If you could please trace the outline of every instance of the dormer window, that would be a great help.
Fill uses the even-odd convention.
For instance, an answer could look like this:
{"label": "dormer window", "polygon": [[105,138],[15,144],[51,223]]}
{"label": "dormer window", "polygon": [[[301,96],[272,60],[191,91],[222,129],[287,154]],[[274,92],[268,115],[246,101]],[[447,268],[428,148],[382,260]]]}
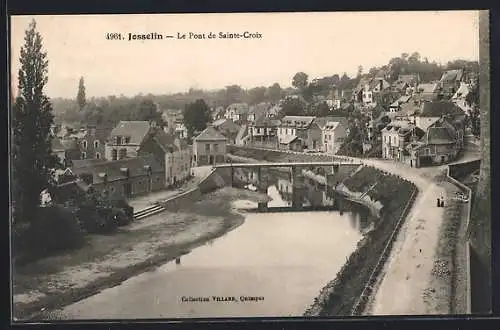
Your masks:
{"label": "dormer window", "polygon": [[82,143],[82,147],[85,149],[87,149],[88,144],[86,140],[83,140]]}
{"label": "dormer window", "polygon": [[121,145],[122,143],[122,137],[120,136],[116,136],[116,143],[117,145]]}
{"label": "dormer window", "polygon": [[131,139],[130,136],[126,136],[128,137],[125,137],[125,144],[129,144]]}
{"label": "dormer window", "polygon": [[97,140],[95,141],[94,142],[94,148],[98,148],[99,146],[99,141]]}

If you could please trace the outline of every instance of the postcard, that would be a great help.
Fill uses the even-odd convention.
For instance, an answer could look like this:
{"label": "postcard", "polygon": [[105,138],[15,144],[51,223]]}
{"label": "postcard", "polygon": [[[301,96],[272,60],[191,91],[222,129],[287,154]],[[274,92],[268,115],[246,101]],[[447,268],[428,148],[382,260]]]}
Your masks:
{"label": "postcard", "polygon": [[488,11],[347,12],[77,15],[10,16],[10,128],[12,299],[14,321],[53,320],[99,320],[232,318],[267,317],[357,317],[371,315],[443,315],[485,313],[491,311],[490,112]]}

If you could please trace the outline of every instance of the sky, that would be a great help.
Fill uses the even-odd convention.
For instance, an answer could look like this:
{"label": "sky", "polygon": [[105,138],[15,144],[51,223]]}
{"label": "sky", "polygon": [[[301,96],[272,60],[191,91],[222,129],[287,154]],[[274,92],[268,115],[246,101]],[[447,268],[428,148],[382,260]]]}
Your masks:
{"label": "sky", "polygon": [[[76,15],[11,16],[11,67],[12,85],[16,86],[20,50],[24,42],[24,33],[32,19],[36,21],[49,62],[48,77],[45,93],[50,97],[76,98],[79,77],[84,77],[87,97],[112,95],[165,94],[186,91],[190,88],[215,89],[234,84],[247,88],[258,86],[269,86],[277,82],[283,87],[290,86],[293,75],[302,70],[312,79],[343,72],[354,76],[360,64],[366,72],[372,67],[387,64],[391,58],[416,51],[430,60],[445,63],[453,59],[479,60],[478,11],[416,12],[263,13],[189,14]],[[154,33],[175,36],[161,40],[128,40],[129,33],[136,34]],[[242,33],[246,31],[262,36],[258,38],[218,39],[219,33]],[[124,40],[107,40],[106,33],[120,33]],[[189,39],[189,33],[205,34],[205,39]],[[186,39],[177,39],[177,33],[186,35]],[[207,38],[212,31],[218,38]]]}

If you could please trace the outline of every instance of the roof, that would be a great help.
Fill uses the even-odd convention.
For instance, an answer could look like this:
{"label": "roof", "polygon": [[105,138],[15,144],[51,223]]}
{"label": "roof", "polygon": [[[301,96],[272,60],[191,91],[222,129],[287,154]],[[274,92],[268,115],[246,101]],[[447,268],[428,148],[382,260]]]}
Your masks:
{"label": "roof", "polygon": [[395,120],[386,125],[382,130],[382,132],[390,132],[394,133],[396,132],[400,134],[405,134],[415,128],[416,126],[409,122],[410,121],[399,120]]}
{"label": "roof", "polygon": [[355,89],[357,91],[359,91],[363,89],[365,85],[369,84],[371,80],[371,78],[367,77],[362,77],[359,81]]}
{"label": "roof", "polygon": [[315,118],[316,117],[310,116],[286,116],[281,119],[281,126],[289,126],[287,127],[293,126],[302,127],[306,127],[310,126],[313,122]]}
{"label": "roof", "polygon": [[456,70],[449,70],[444,72],[442,76],[440,81],[443,82],[453,82],[461,79],[463,75],[463,70],[459,69],[454,69]]}
{"label": "roof", "polygon": [[156,132],[152,138],[161,148],[165,153],[173,152],[178,150],[178,148],[175,144],[175,136],[168,134],[165,132],[161,130],[160,130]]}
{"label": "roof", "polygon": [[455,143],[455,139],[450,130],[445,127],[429,127],[423,139],[426,143],[427,144],[450,144]]}
{"label": "roof", "polygon": [[103,142],[107,141],[113,129],[113,127],[99,126],[95,128],[95,138],[100,141]]}
{"label": "roof", "polygon": [[247,129],[247,125],[242,125],[239,130],[237,134],[235,139],[237,140],[241,140],[242,139],[246,136],[247,136],[248,131]]}
{"label": "roof", "polygon": [[382,78],[376,78],[370,81],[369,88],[372,89],[377,88],[375,87],[379,86],[380,82],[382,82],[383,86],[382,85],[382,90],[390,86],[389,83]]}
{"label": "roof", "polygon": [[280,120],[270,118],[265,115],[261,115],[260,118],[259,116],[253,125],[253,126],[258,127],[276,127],[280,125]]}
{"label": "roof", "polygon": [[258,117],[266,113],[269,108],[270,108],[270,104],[266,103],[261,103],[254,105],[250,106],[249,111],[249,115],[251,114],[255,114],[256,117]]}
{"label": "roof", "polygon": [[195,141],[209,141],[226,140],[226,137],[219,132],[213,127],[212,126],[208,126],[205,130],[202,131],[199,135],[194,138]]}
{"label": "roof", "polygon": [[423,83],[418,85],[417,90],[419,93],[428,94],[436,93],[437,92],[438,84],[436,83]]}
{"label": "roof", "polygon": [[296,136],[286,136],[282,139],[281,139],[280,143],[283,144],[289,144],[293,142],[299,138]]}
{"label": "roof", "polygon": [[130,137],[130,141],[128,144],[136,145],[140,145],[150,130],[150,123],[147,121],[120,121],[117,125],[111,132],[109,135],[110,138],[118,136],[126,136]]}
{"label": "roof", "polygon": [[235,134],[239,131],[240,127],[240,126],[235,123],[231,120],[223,118],[224,119],[220,119],[213,122],[212,125],[214,127],[221,132],[224,131]]}
{"label": "roof", "polygon": [[153,173],[160,173],[165,170],[162,164],[155,159],[153,155],[148,155],[146,156],[129,158],[113,161],[104,161],[96,162],[85,160],[77,160],[73,161],[73,167],[72,169],[74,174],[80,176],[84,174],[92,174],[94,184],[103,183],[104,181],[104,174],[106,174],[108,182],[127,178],[125,173],[120,170],[125,168],[129,170],[130,177],[133,177],[147,175],[147,167],[150,166]]}
{"label": "roof", "polygon": [[56,152],[60,151],[64,151],[66,150],[65,146],[64,146],[59,138],[55,137],[54,136],[51,140],[51,145],[52,151]]}
{"label": "roof", "polygon": [[248,112],[249,111],[249,107],[247,103],[232,103],[234,104],[230,104],[227,108],[227,110],[233,109],[235,110],[237,114],[244,114]]}
{"label": "roof", "polygon": [[453,96],[452,98],[457,99],[455,98],[464,97],[468,94],[469,94],[469,88],[467,84],[465,83],[461,83],[460,86],[456,92]]}
{"label": "roof", "polygon": [[420,117],[440,117],[446,115],[450,115],[454,117],[463,115],[463,110],[455,104],[451,102],[447,101],[435,101],[431,102],[424,102],[421,106],[419,113]]}
{"label": "roof", "polygon": [[334,125],[331,123],[336,123],[335,126],[337,126],[341,123],[346,123],[348,118],[342,117],[326,116],[328,117],[316,117],[315,120],[314,120],[321,129],[325,129],[327,125],[330,126]]}
{"label": "roof", "polygon": [[78,141],[74,138],[62,138],[64,139],[60,140],[61,143],[65,149],[66,150],[79,150],[79,148]]}
{"label": "roof", "polygon": [[404,82],[408,84],[410,84],[415,83],[419,81],[419,75],[417,74],[408,74],[406,75],[399,75],[398,77],[398,81]]}

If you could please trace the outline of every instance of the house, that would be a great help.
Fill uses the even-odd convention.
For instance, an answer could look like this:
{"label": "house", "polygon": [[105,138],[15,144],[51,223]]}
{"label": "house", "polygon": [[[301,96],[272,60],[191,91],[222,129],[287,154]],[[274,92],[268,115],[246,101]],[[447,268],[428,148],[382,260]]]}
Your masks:
{"label": "house", "polygon": [[165,168],[157,161],[153,155],[149,155],[132,158],[125,158],[118,160],[75,160],[72,166],[72,172],[76,175],[87,185],[91,186],[95,191],[99,191],[103,194],[113,199],[124,198],[129,198],[164,189],[165,185]]}
{"label": "house", "polygon": [[420,107],[417,114],[414,117],[415,125],[424,131],[438,120],[443,117],[448,116],[454,120],[460,117],[464,117],[464,113],[462,109],[453,103],[449,101],[436,101],[432,102],[423,102]]}
{"label": "house", "polygon": [[226,109],[224,117],[231,120],[236,123],[240,123],[246,120],[248,115],[249,107],[247,103],[234,103],[230,105],[229,105]]}
{"label": "house", "polygon": [[105,145],[109,135],[113,128],[111,127],[92,125],[88,125],[84,130],[84,134],[79,137],[79,146],[81,154],[80,159],[97,159],[104,158],[105,154]]}
{"label": "house", "polygon": [[382,144],[382,158],[387,159],[393,159],[403,161],[407,152],[405,148],[407,144],[420,139],[424,134],[425,132],[409,121],[393,121],[381,130]]}
{"label": "house", "polygon": [[192,148],[187,144],[186,140],[182,139],[172,134],[168,134],[161,130],[158,130],[148,135],[141,145],[138,151],[138,155],[141,156],[153,155],[158,162],[164,166],[164,172],[165,176],[164,181],[166,187],[170,187],[175,186],[185,181],[190,177],[192,160]]}
{"label": "house", "polygon": [[444,72],[439,82],[441,92],[445,97],[450,98],[457,90],[460,86],[460,83],[464,81],[465,77],[464,70],[460,69],[454,70],[448,70]]}
{"label": "house", "polygon": [[381,78],[376,78],[371,80],[367,85],[366,83],[362,92],[362,101],[365,106],[375,105],[375,95],[391,87],[390,86],[390,85],[385,79]]}
{"label": "house", "polygon": [[52,137],[51,141],[51,145],[52,153],[56,156],[57,156],[61,164],[66,164],[66,149],[59,138],[57,137]]}
{"label": "house", "polygon": [[422,83],[418,85],[416,90],[413,95],[416,100],[423,101],[433,101],[438,99],[439,89],[439,84],[434,82],[432,83]]}
{"label": "house", "polygon": [[140,121],[120,121],[117,125],[111,132],[105,147],[105,159],[110,160],[116,160],[126,158],[137,157],[137,152],[144,141],[150,132],[156,129],[156,122]]}
{"label": "house", "polygon": [[319,117],[315,118],[315,121],[320,128],[322,132],[321,143],[321,150],[324,152],[335,154],[343,143],[349,132],[347,118],[343,117],[333,117],[329,116],[327,117]]}
{"label": "house", "polygon": [[217,163],[225,163],[226,159],[226,148],[227,138],[219,132],[213,126],[209,126],[193,139],[193,162],[194,166],[210,165],[214,165]]}
{"label": "house", "polygon": [[281,148],[286,149],[290,149],[289,143],[297,144],[300,142],[302,149],[310,149],[315,150],[321,147],[321,138],[322,132],[318,125],[314,122],[315,117],[309,116],[286,116],[281,119],[277,132],[278,132],[278,142]]}
{"label": "house", "polygon": [[272,107],[271,106],[268,102],[263,102],[258,104],[250,106],[247,117],[247,122],[250,123],[255,122],[259,117],[267,115],[268,109]]}
{"label": "house", "polygon": [[343,101],[341,93],[338,89],[331,89],[329,93],[325,101],[327,101],[326,102],[330,109],[340,109],[341,107],[342,101]]}
{"label": "house", "polygon": [[246,145],[250,143],[250,138],[248,125],[244,124],[240,127],[240,128],[235,139],[235,144],[238,145]]}
{"label": "house", "polygon": [[411,95],[404,95],[392,103],[389,107],[389,112],[391,113],[395,113],[400,111],[402,105],[409,102],[411,98]]}
{"label": "house", "polygon": [[240,126],[233,122],[232,120],[223,118],[213,122],[212,125],[214,128],[227,138],[227,143],[231,144],[235,144],[235,140],[238,133],[240,129]]}
{"label": "house", "polygon": [[221,106],[216,106],[218,107],[213,107],[211,112],[211,116],[213,121],[224,118],[225,112],[225,108]]}
{"label": "house", "polygon": [[411,150],[418,159],[416,166],[418,167],[422,165],[443,164],[455,159],[463,146],[463,133],[445,118],[441,118],[428,128],[425,134],[418,145],[412,146]]}
{"label": "house", "polygon": [[399,75],[397,80],[393,83],[392,87],[393,87],[395,91],[402,93],[406,95],[409,95],[411,90],[412,90],[419,84],[421,80],[419,74],[417,73],[415,74]]}
{"label": "house", "polygon": [[461,82],[460,86],[454,95],[452,96],[451,101],[459,107],[466,113],[471,110],[471,106],[467,103],[467,95],[469,94],[470,90],[468,84]]}
{"label": "house", "polygon": [[280,125],[280,120],[270,118],[265,115],[263,115],[254,122],[249,124],[248,133],[250,138],[250,142],[254,145],[263,144],[269,146],[276,146],[278,141],[277,134],[278,128]]}
{"label": "house", "polygon": [[371,78],[367,77],[361,77],[357,85],[354,89],[353,92],[353,98],[355,102],[363,102],[363,91],[367,90],[369,89],[369,85],[371,81]]}
{"label": "house", "polygon": [[66,137],[61,139],[60,141],[65,150],[65,154],[66,164],[70,164],[73,160],[80,160],[82,155],[79,142],[77,137],[72,137],[68,136]]}

